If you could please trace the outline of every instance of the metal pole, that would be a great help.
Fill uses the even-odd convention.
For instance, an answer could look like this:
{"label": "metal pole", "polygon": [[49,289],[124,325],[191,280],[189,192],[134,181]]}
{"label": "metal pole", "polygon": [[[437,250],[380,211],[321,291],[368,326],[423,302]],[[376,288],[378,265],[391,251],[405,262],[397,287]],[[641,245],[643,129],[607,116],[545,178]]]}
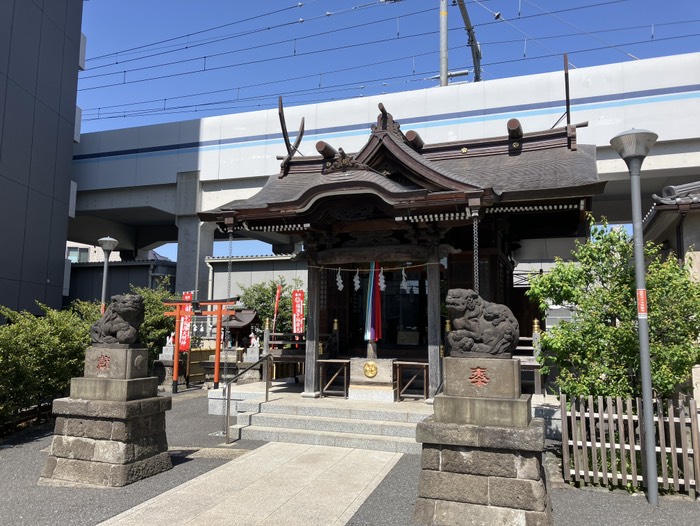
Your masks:
{"label": "metal pole", "polygon": [[[216,335],[215,352],[214,375],[214,389],[218,389],[221,377],[220,372],[221,346],[222,348],[222,313],[225,304],[223,303],[217,305],[216,316]],[[224,371],[224,383],[226,380],[226,371]]]}
{"label": "metal pole", "polygon": [[658,506],[658,489],[655,434],[654,423],[648,327],[646,300],[645,266],[642,221],[640,172],[643,159],[639,157],[633,157],[627,160],[631,181],[631,198],[633,222],[633,235],[638,314],[638,328],[640,348],[640,364],[641,370],[645,447],[647,494],[647,499],[650,505]]}
{"label": "metal pole", "polygon": [[104,314],[106,307],[106,299],[107,283],[108,263],[110,252],[105,250],[104,253],[103,279],[102,281],[101,304],[101,313]]}
{"label": "metal pole", "polygon": [[440,18],[439,22],[440,34],[440,86],[448,86],[448,23],[447,0],[440,0],[440,5],[439,12]]}
{"label": "metal pole", "polygon": [[174,352],[173,357],[173,367],[172,390],[173,395],[178,392],[179,371],[180,337],[181,317],[182,313],[181,304],[176,304],[175,327]]}
{"label": "metal pole", "polygon": [[464,0],[458,0],[458,4],[463,20],[468,37],[468,45],[470,45],[474,68],[474,82],[478,82],[481,81],[481,64],[480,66],[481,54],[478,42],[477,42],[473,26],[470,19]]}

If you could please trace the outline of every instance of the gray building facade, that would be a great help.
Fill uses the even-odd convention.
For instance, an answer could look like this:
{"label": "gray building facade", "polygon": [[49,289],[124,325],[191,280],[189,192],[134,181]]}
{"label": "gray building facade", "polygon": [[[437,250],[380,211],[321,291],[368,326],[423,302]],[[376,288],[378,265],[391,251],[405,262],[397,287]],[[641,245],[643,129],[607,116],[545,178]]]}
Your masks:
{"label": "gray building facade", "polygon": [[297,260],[291,254],[255,256],[231,257],[230,274],[229,276],[229,257],[206,257],[206,263],[209,275],[206,295],[200,292],[199,299],[220,300],[227,298],[230,284],[230,292],[232,296],[240,295],[243,289],[253,285],[283,278],[287,285],[294,286],[297,279],[300,289],[306,289],[308,282],[308,275],[307,262],[303,260]]}
{"label": "gray building facade", "polygon": [[75,136],[77,83],[81,53],[81,31],[83,0],[0,0],[0,247],[0,305],[37,312],[36,300],[57,309],[62,303],[64,279],[66,242],[71,190],[72,156]]}
{"label": "gray building facade", "polygon": [[[143,288],[155,288],[167,278],[169,279],[169,290],[175,293],[176,262],[165,260],[135,260],[109,262],[108,280],[106,294],[107,302],[113,295],[129,293],[132,285]],[[68,302],[78,299],[86,301],[99,301],[101,296],[103,273],[103,263],[73,263],[71,267],[70,290],[66,301]]]}

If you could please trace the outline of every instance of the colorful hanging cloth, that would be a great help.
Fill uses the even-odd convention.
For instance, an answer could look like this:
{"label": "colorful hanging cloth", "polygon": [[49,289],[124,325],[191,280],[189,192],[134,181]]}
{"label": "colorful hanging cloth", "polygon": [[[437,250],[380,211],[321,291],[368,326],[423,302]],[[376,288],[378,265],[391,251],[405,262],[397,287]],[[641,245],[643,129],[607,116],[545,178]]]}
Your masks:
{"label": "colorful hanging cloth", "polygon": [[381,311],[380,274],[377,270],[378,266],[374,261],[370,265],[370,270],[368,282],[368,290],[366,306],[365,329],[365,341],[379,341],[382,337],[382,315]]}

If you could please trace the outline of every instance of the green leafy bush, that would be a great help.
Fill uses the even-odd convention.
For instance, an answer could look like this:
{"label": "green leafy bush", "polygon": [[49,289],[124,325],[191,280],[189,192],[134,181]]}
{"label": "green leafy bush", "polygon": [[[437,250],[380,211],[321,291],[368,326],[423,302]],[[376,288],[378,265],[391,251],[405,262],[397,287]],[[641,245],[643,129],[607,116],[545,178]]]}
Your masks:
{"label": "green leafy bush", "polygon": [[[2,374],[0,385],[0,428],[5,427],[14,420],[21,411],[29,409],[42,402],[68,394],[71,378],[83,376],[85,351],[91,345],[90,328],[100,317],[100,302],[75,301],[68,309],[54,310],[40,304],[43,315],[38,316],[25,311],[19,313],[0,305],[0,315],[6,319],[6,323],[0,326],[0,370]],[[174,298],[165,281],[155,289],[131,287],[132,292],[144,296],[145,316],[140,331],[141,342],[149,351],[149,355],[153,360],[165,343],[168,336],[174,329],[175,318],[164,316],[165,308],[162,300]]]}
{"label": "green leafy bush", "polygon": [[238,284],[242,291],[240,298],[247,308],[256,310],[259,319],[264,322],[265,319],[270,319],[271,329],[274,316],[274,310],[276,294],[278,284],[282,287],[275,328],[275,332],[292,332],[292,290],[301,288],[302,282],[299,278],[295,278],[292,285],[286,283],[285,278],[281,276],[276,280],[272,280],[251,285],[250,287],[245,287],[240,284]]}
{"label": "green leafy bush", "polygon": [[[555,366],[560,370],[556,384],[569,396],[590,395],[619,396],[640,395],[641,389],[633,241],[624,229],[609,229],[605,221],[598,227],[590,217],[590,240],[585,243],[577,243],[572,262],[557,260],[551,272],[533,276],[528,296],[538,303],[543,312],[554,304],[572,309],[572,322],[562,322],[546,331],[542,337],[543,352],[540,356],[544,372]],[[700,285],[691,279],[688,267],[679,265],[675,258],[663,259],[659,247],[649,243],[645,247],[650,350],[653,388],[658,396],[671,396],[687,382],[693,365],[700,362]]]}
{"label": "green leafy bush", "polygon": [[144,299],[144,321],[141,326],[139,332],[142,345],[149,350],[149,361],[155,360],[166,342],[168,337],[175,329],[175,317],[164,315],[166,308],[163,302],[167,300],[172,300],[178,297],[170,291],[168,276],[153,289],[133,286],[129,286],[132,293],[141,295]]}
{"label": "green leafy bush", "polygon": [[68,393],[70,378],[83,375],[84,353],[90,343],[89,328],[99,317],[99,306],[79,301],[66,310],[54,310],[39,304],[44,314],[40,317],[25,311],[19,312],[0,306],[0,313],[8,322],[0,327],[0,370],[4,379],[0,384],[0,428],[13,420],[20,411],[31,408],[41,402]]}

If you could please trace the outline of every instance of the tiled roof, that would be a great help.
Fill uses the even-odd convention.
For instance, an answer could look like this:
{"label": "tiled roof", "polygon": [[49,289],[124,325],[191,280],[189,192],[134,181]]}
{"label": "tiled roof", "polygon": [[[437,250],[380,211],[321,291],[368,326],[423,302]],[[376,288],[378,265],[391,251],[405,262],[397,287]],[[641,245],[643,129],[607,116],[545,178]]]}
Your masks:
{"label": "tiled roof", "polygon": [[515,139],[507,136],[473,141],[458,141],[433,145],[419,145],[409,142],[389,113],[384,113],[385,120],[379,117],[365,146],[355,155],[347,155],[341,151],[333,157],[293,158],[283,169],[282,173],[271,175],[259,193],[246,200],[235,201],[217,210],[200,214],[203,220],[219,220],[230,213],[252,218],[270,217],[276,213],[303,214],[320,198],[358,194],[375,195],[388,205],[395,207],[418,203],[428,206],[448,202],[465,201],[470,197],[490,196],[491,202],[512,202],[523,200],[589,196],[602,192],[604,184],[599,182],[596,165],[596,150],[593,145],[576,145],[575,126],[521,135]]}

